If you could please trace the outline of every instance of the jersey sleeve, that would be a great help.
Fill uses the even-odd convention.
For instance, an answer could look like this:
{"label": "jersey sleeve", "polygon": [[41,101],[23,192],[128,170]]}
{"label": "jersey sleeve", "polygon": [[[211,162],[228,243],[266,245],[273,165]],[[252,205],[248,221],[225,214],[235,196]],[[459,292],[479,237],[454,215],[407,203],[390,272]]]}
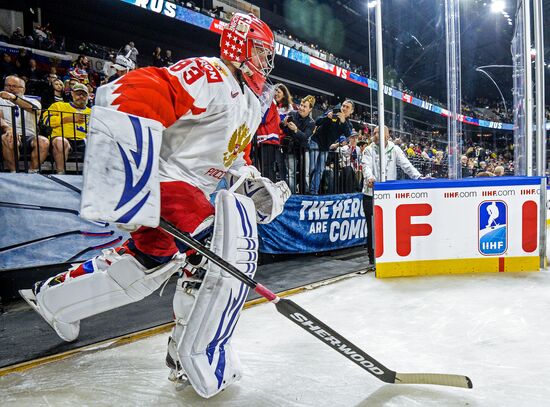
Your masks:
{"label": "jersey sleeve", "polygon": [[43,120],[44,124],[53,128],[60,127],[61,123],[61,118],[59,102],[55,102],[47,110],[43,112]]}
{"label": "jersey sleeve", "polygon": [[273,102],[270,107],[266,112],[256,132],[258,144],[262,143],[279,145],[283,134],[280,128],[280,118],[275,102]]}
{"label": "jersey sleeve", "polygon": [[206,59],[198,58],[182,60],[167,68],[148,67],[131,71],[117,80],[100,88],[96,104],[107,107],[111,107],[126,113],[159,121],[165,127],[169,127],[177,120],[188,115],[199,115],[205,112],[218,90],[216,83],[223,80],[220,74]]}

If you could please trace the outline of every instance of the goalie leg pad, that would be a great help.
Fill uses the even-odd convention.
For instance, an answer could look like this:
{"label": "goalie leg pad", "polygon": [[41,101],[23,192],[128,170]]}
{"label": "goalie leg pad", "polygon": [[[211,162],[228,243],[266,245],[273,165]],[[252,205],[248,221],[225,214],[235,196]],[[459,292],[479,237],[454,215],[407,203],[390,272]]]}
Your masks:
{"label": "goalie leg pad", "polygon": [[75,340],[79,333],[80,320],[130,303],[138,301],[149,295],[158,288],[173,274],[181,267],[181,260],[172,260],[155,268],[148,270],[142,265],[130,254],[119,255],[114,249],[104,250],[104,254],[72,268],[68,272],[60,274],[40,283],[34,290],[20,290],[21,295],[50,325],[62,339],[69,342]]}
{"label": "goalie leg pad", "polygon": [[[241,310],[248,294],[248,287],[217,266],[209,262],[204,280],[196,294],[177,289],[174,301],[176,324],[170,341],[173,345],[172,352],[176,352],[175,359],[181,371],[174,375],[180,377],[186,376],[192,386],[199,395],[206,398],[213,396],[234,382],[241,378],[240,362],[231,344],[231,339]],[[248,198],[222,190],[216,196],[216,215],[211,250],[252,278],[256,272],[258,242],[254,203]],[[192,302],[192,311],[186,311]]]}

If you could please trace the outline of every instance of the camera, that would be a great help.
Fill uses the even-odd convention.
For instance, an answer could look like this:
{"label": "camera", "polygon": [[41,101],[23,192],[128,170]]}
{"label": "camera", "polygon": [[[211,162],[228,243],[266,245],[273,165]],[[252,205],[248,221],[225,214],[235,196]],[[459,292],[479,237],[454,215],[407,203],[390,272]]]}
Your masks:
{"label": "camera", "polygon": [[293,122],[294,122],[293,117],[289,115],[286,117],[286,120],[287,124]]}
{"label": "camera", "polygon": [[334,124],[336,122],[340,119],[337,116],[337,114],[341,112],[341,109],[337,108],[333,108],[335,109],[332,109],[332,119],[331,119]]}

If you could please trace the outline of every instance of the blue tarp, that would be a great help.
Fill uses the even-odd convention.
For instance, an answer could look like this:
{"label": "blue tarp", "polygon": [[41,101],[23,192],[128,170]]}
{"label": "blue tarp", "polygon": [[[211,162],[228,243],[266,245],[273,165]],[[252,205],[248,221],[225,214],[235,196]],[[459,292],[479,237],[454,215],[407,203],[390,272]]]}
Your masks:
{"label": "blue tarp", "polygon": [[[0,221],[3,226],[3,232],[0,236],[0,269],[22,268],[62,263],[88,248],[112,242],[109,247],[117,246],[130,236],[111,225],[104,227],[81,219],[78,215],[81,194],[42,175],[21,173],[17,174],[0,174],[0,202],[14,203],[19,207],[8,207],[0,203]],[[292,196],[286,204],[283,214],[269,225],[259,225],[260,252],[273,254],[288,253],[309,253],[327,251],[362,245],[366,242],[366,225],[362,205],[362,194],[342,194],[322,196]],[[56,177],[80,189],[82,185],[82,176],[66,175]],[[6,247],[67,232],[75,232],[68,235],[55,237],[8,250]],[[77,259],[84,260],[102,252],[100,248],[82,253]],[[113,233],[108,235],[92,236],[78,231],[97,233]],[[31,205],[44,207],[35,209],[20,205]]]}
{"label": "blue tarp", "polygon": [[[34,205],[61,210],[38,210],[27,207],[7,207],[0,203],[0,221],[3,227],[0,236],[0,269],[22,268],[61,263],[67,261],[80,252],[88,248],[105,244],[112,247],[127,239],[128,235],[113,226],[104,227],[84,220],[71,211],[78,211],[80,206],[80,194],[41,175],[19,173],[21,174],[0,174],[0,201],[22,205]],[[43,240],[9,250],[2,250],[2,248],[66,232],[75,232],[68,235]],[[82,176],[65,175],[56,177],[78,188],[82,187]],[[77,257],[83,261],[100,253],[101,249],[92,249]],[[77,231],[103,234],[100,237],[82,234]]]}

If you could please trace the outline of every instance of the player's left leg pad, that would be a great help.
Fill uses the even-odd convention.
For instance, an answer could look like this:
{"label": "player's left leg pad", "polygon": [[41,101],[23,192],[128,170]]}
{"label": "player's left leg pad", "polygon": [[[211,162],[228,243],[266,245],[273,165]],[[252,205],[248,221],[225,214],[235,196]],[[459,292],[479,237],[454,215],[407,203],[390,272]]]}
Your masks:
{"label": "player's left leg pad", "polygon": [[181,262],[175,259],[151,269],[147,269],[131,254],[118,254],[115,249],[105,249],[102,254],[80,265],[75,265],[65,272],[39,283],[41,285],[34,289],[20,290],[20,294],[34,310],[40,314],[62,339],[69,342],[74,340],[78,337],[80,328],[80,320],[140,300],[149,295],[157,289],[181,267]]}
{"label": "player's left leg pad", "polygon": [[[231,339],[241,311],[248,294],[248,287],[219,267],[209,262],[205,278],[195,297],[194,304],[189,299],[189,294],[177,289],[174,299],[174,310],[176,318],[176,324],[170,339],[169,354],[176,350],[177,362],[198,394],[206,398],[211,397],[241,378],[240,362],[231,344]],[[218,193],[216,200],[216,220],[210,249],[218,255],[252,278],[257,268],[257,255],[258,243],[255,208],[252,199],[223,190]],[[193,305],[189,315],[188,308]],[[182,310],[187,307],[187,312]]]}

